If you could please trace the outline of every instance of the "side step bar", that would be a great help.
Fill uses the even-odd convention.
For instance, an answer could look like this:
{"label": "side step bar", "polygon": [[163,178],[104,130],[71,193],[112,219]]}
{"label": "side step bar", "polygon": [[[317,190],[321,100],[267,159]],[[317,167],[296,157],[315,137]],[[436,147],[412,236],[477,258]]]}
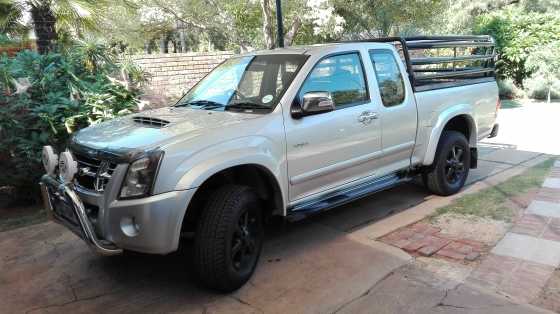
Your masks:
{"label": "side step bar", "polygon": [[388,189],[404,182],[410,181],[411,177],[394,174],[368,181],[354,186],[330,193],[323,197],[306,202],[300,203],[288,208],[287,220],[292,221],[298,221],[310,215],[318,213],[350,202],[380,191]]}

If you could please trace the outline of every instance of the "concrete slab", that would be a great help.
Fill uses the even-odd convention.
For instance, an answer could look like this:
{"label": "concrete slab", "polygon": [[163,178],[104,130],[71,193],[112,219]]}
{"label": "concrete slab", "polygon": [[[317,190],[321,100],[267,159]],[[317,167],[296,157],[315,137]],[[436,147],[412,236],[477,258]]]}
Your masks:
{"label": "concrete slab", "polygon": [[560,265],[560,242],[542,239],[529,236],[512,233],[507,233],[506,235],[491,252],[496,255],[509,256],[550,266],[557,267]]}
{"label": "concrete slab", "polygon": [[439,274],[427,270],[415,263],[397,270],[373,287],[365,294],[338,309],[337,313],[390,313],[409,314],[440,313],[509,313],[525,314],[546,312],[534,307],[515,304],[504,297],[489,291],[485,291],[465,284],[456,283],[453,287],[447,286],[447,280],[441,278]]}
{"label": "concrete slab", "polygon": [[268,241],[263,259],[250,283],[234,294],[238,298],[267,313],[330,313],[343,304],[364,293],[373,285],[397,268],[407,263],[410,257],[406,255],[388,253],[388,248],[377,249],[372,246],[353,241],[346,235],[329,228],[315,224],[305,224],[290,232],[283,231],[279,236]]}
{"label": "concrete slab", "polygon": [[524,151],[505,148],[507,149],[498,149],[490,153],[484,155],[480,157],[481,160],[490,161],[509,164],[514,165],[527,161],[541,154],[537,152]]}
{"label": "concrete slab", "polygon": [[507,164],[483,160],[479,160],[477,169],[472,169],[469,171],[469,175],[465,184],[469,185],[473,183],[494,175],[512,167],[511,165]]}
{"label": "concrete slab", "polygon": [[468,285],[460,285],[459,287],[448,292],[434,313],[482,313],[495,314],[499,313],[516,314],[539,313],[550,313],[550,312],[528,305],[513,304],[510,300],[496,295],[490,294],[486,292],[472,287]]}
{"label": "concrete slab", "polygon": [[535,200],[531,202],[531,203],[527,209],[528,213],[542,216],[560,218],[560,203],[544,201]]}
{"label": "concrete slab", "polygon": [[518,302],[528,303],[537,298],[545,285],[554,271],[555,267],[508,256],[504,256],[492,254],[488,254],[485,258],[468,277],[467,283],[495,291],[498,291],[503,294]]}
{"label": "concrete slab", "polygon": [[544,187],[556,189],[560,189],[560,178],[547,178],[544,182],[542,186]]}
{"label": "concrete slab", "polygon": [[134,312],[229,313],[233,312],[252,313],[256,312],[279,313],[331,312],[339,306],[362,294],[378,281],[409,261],[410,256],[380,243],[361,243],[352,239],[344,233],[311,222],[303,222],[297,224],[273,226],[267,230],[268,234],[263,253],[255,275],[248,284],[233,294],[225,295],[206,290],[196,285],[190,262],[190,251],[187,246],[182,253],[165,256],[153,256],[136,254],[107,258],[94,255],[81,240],[62,227],[51,223],[47,223],[0,233],[0,313],[123,312]]}
{"label": "concrete slab", "polygon": [[325,225],[340,231],[350,232],[364,225],[374,221],[378,221],[390,215],[405,211],[425,201],[425,198],[430,195],[423,185],[417,184],[405,184],[386,191],[378,193],[337,208],[332,209],[315,217],[310,218],[315,222]]}

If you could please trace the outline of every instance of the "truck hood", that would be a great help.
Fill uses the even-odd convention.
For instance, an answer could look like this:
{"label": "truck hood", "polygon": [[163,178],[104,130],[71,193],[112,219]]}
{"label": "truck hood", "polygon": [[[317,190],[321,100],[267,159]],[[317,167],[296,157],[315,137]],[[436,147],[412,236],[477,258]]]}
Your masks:
{"label": "truck hood", "polygon": [[222,128],[241,123],[246,120],[260,117],[256,114],[201,110],[178,107],[166,107],[143,112],[115,119],[92,126],[77,132],[72,139],[72,144],[97,150],[118,154],[122,154],[155,148],[177,139],[188,139],[198,136],[211,129]]}

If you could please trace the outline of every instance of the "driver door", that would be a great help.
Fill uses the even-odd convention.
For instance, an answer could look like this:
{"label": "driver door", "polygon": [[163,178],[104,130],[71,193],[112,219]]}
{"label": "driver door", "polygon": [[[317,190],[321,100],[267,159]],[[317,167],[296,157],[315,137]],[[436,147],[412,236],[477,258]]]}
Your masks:
{"label": "driver door", "polygon": [[[310,197],[319,196],[358,179],[373,175],[376,167],[377,159],[381,153],[381,125],[377,115],[378,107],[371,101],[362,54],[358,50],[325,56],[317,62],[303,83],[296,97],[300,102],[306,92],[330,92],[336,107],[334,111],[304,117],[300,119],[286,118],[287,153],[290,201],[295,202]],[[366,73],[372,73],[372,69],[368,68]]]}

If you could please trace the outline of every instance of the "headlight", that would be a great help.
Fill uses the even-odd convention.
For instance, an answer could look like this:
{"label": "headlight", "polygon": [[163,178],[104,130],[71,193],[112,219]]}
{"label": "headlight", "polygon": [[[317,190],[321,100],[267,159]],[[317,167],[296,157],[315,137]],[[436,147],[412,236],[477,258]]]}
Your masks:
{"label": "headlight", "polygon": [[141,158],[131,163],[129,167],[120,192],[120,198],[136,198],[146,196],[151,193],[152,188],[163,154],[162,150],[148,154],[148,156]]}

